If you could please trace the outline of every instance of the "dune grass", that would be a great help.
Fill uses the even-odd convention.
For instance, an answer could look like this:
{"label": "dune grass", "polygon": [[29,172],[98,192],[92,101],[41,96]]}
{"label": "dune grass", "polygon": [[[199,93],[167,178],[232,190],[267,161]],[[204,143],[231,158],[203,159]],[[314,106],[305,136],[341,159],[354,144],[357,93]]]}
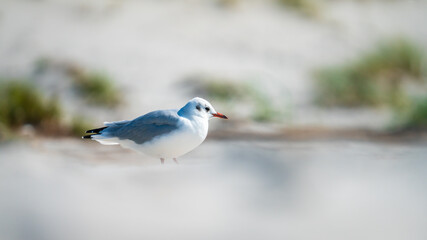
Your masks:
{"label": "dune grass", "polygon": [[280,110],[280,107],[275,106],[271,98],[266,93],[261,90],[262,88],[253,84],[249,84],[251,85],[247,85],[248,93],[251,101],[254,105],[254,109],[251,117],[254,121],[259,122],[276,122],[280,121],[283,114]]}
{"label": "dune grass", "polygon": [[306,16],[313,17],[319,15],[319,1],[311,0],[276,0],[279,5],[289,8],[301,13]]}
{"label": "dune grass", "polygon": [[402,125],[403,128],[408,129],[420,129],[427,130],[427,97],[426,97],[415,100],[414,102],[412,110],[408,115],[408,116],[406,120]]}
{"label": "dune grass", "polygon": [[13,79],[5,78],[0,80],[0,141],[2,141],[20,136],[23,129],[34,129],[36,134],[54,136],[80,136],[88,129],[92,127],[86,120],[85,117],[79,116],[68,120],[70,114],[65,111],[58,98],[54,97],[48,97],[55,93],[51,93],[49,89],[44,89],[47,93],[43,92],[34,83],[37,78],[48,70],[58,71],[64,74],[64,79],[71,79],[71,85],[77,93],[79,97],[84,98],[87,102],[97,106],[110,107],[115,107],[121,103],[121,93],[114,85],[109,77],[104,74],[89,72],[74,64],[58,62],[44,57],[35,63],[35,75],[30,76],[29,79]]}
{"label": "dune grass", "polygon": [[316,102],[322,106],[344,106],[348,107],[371,106],[388,105],[395,106],[401,103],[406,98],[405,93],[402,88],[402,84],[406,81],[416,81],[421,82],[423,78],[424,66],[424,56],[421,50],[414,44],[407,40],[399,39],[395,39],[390,41],[380,43],[377,47],[362,55],[357,59],[347,64],[329,68],[319,69],[315,74],[316,81],[315,88]]}
{"label": "dune grass", "polygon": [[427,129],[427,97],[415,97],[403,87],[409,83],[414,84],[420,88],[425,88],[426,84],[426,57],[421,49],[410,41],[399,38],[380,43],[377,47],[362,55],[357,59],[347,64],[330,68],[319,69],[315,74],[316,81],[315,88],[315,102],[321,106],[362,107],[375,107],[382,106],[390,108],[394,114],[392,128],[397,129]]}
{"label": "dune grass", "polygon": [[216,101],[220,101],[227,102],[237,100],[241,100],[245,98],[248,90],[247,87],[233,81],[229,79],[223,77],[205,76],[193,76],[184,81],[187,82],[194,88],[193,91],[197,94],[204,97],[209,99],[213,99]]}
{"label": "dune grass", "polygon": [[251,109],[251,113],[249,117],[256,122],[269,122],[280,121],[281,112],[276,109],[280,109],[271,104],[271,100],[269,96],[263,92],[261,87],[250,83],[241,83],[228,78],[211,76],[194,76],[184,81],[193,87],[193,94],[221,103],[227,104],[230,109],[239,104],[243,104]]}
{"label": "dune grass", "polygon": [[0,120],[0,143],[7,141],[13,140],[16,136],[12,130],[2,122]]}
{"label": "dune grass", "polygon": [[422,97],[418,97],[411,100],[411,105],[407,108],[399,109],[399,111],[395,111],[394,123],[392,127],[393,130],[406,130],[410,131],[427,130],[427,96]]}
{"label": "dune grass", "polygon": [[92,127],[83,117],[75,117],[70,121],[64,121],[64,111],[57,98],[44,96],[42,92],[28,80],[10,79],[0,80],[0,141],[3,141],[17,138],[21,129],[25,126],[30,126],[38,134],[52,136],[80,136],[88,129]]}
{"label": "dune grass", "polygon": [[86,68],[78,64],[71,62],[62,62],[54,59],[46,58],[39,58],[34,65],[34,72],[36,75],[41,74],[49,70],[59,71],[63,72],[71,79],[71,83],[74,89],[80,97],[84,98],[89,104],[108,107],[117,107],[122,101],[122,95],[119,89],[115,85],[111,77],[104,73],[86,70]]}
{"label": "dune grass", "polygon": [[26,124],[30,124],[39,130],[48,131],[50,127],[60,125],[61,110],[59,105],[55,99],[47,99],[31,84],[27,81],[17,80],[3,80],[0,84],[0,122],[7,128],[15,129]]}
{"label": "dune grass", "polygon": [[85,131],[89,129],[94,129],[92,128],[96,127],[89,123],[89,122],[85,117],[81,116],[76,116],[74,117],[73,117],[71,122],[69,125],[69,130],[68,128],[69,135],[77,136],[81,136],[85,134]]}
{"label": "dune grass", "polygon": [[112,79],[105,74],[93,72],[89,72],[79,67],[68,67],[68,72],[72,79],[74,85],[77,92],[88,101],[88,103],[100,106],[113,107],[118,106],[121,102],[121,93],[113,83]]}
{"label": "dune grass", "polygon": [[234,7],[240,3],[240,0],[217,0],[216,3],[219,6],[225,8],[230,8]]}

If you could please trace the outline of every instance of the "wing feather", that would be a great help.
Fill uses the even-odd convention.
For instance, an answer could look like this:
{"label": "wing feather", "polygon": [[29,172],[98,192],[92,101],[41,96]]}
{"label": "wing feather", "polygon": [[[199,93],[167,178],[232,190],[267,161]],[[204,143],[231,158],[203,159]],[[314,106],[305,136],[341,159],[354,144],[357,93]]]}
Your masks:
{"label": "wing feather", "polygon": [[159,111],[154,111],[139,117],[123,125],[116,128],[113,126],[112,131],[108,131],[111,127],[107,128],[105,133],[112,137],[117,137],[120,139],[126,139],[131,140],[138,144],[142,144],[153,139],[154,138],[171,132],[178,129],[178,126],[180,122],[180,117],[177,113],[177,110],[161,110]]}

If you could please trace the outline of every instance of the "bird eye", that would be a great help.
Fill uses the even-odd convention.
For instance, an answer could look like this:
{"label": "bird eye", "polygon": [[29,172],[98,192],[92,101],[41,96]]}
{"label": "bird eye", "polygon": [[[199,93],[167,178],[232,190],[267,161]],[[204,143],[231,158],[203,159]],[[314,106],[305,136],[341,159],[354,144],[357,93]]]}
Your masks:
{"label": "bird eye", "polygon": [[210,108],[209,107],[205,107],[205,109],[208,113],[210,110]]}
{"label": "bird eye", "polygon": [[196,109],[200,111],[201,109],[200,105],[198,105],[197,104]]}

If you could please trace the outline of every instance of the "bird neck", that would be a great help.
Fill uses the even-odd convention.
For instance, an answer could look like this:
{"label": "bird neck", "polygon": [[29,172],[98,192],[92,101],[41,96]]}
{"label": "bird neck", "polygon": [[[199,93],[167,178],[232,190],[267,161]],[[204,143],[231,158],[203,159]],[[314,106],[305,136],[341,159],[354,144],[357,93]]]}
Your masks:
{"label": "bird neck", "polygon": [[200,138],[204,140],[206,138],[208,131],[209,125],[208,120],[205,119],[197,116],[190,118],[191,126],[192,124],[193,128],[197,133],[200,137]]}
{"label": "bird neck", "polygon": [[208,120],[210,119],[207,119],[195,114],[192,114],[190,107],[191,106],[187,106],[188,104],[181,109],[176,113],[180,116],[184,118],[188,119],[191,126],[195,133],[200,136],[200,137],[203,141],[206,138],[208,130],[208,124],[209,126]]}

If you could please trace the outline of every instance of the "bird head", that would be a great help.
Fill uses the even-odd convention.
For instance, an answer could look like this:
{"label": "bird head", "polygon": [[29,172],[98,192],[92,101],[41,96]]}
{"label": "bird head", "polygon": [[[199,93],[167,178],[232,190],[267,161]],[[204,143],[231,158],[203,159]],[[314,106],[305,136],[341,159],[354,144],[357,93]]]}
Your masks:
{"label": "bird head", "polygon": [[229,119],[224,115],[222,114],[217,112],[214,108],[208,101],[204,99],[199,97],[194,97],[196,98],[191,99],[184,107],[180,109],[178,113],[180,114],[180,113],[184,115],[185,116],[194,116],[203,118],[208,120],[214,117],[225,119]]}

